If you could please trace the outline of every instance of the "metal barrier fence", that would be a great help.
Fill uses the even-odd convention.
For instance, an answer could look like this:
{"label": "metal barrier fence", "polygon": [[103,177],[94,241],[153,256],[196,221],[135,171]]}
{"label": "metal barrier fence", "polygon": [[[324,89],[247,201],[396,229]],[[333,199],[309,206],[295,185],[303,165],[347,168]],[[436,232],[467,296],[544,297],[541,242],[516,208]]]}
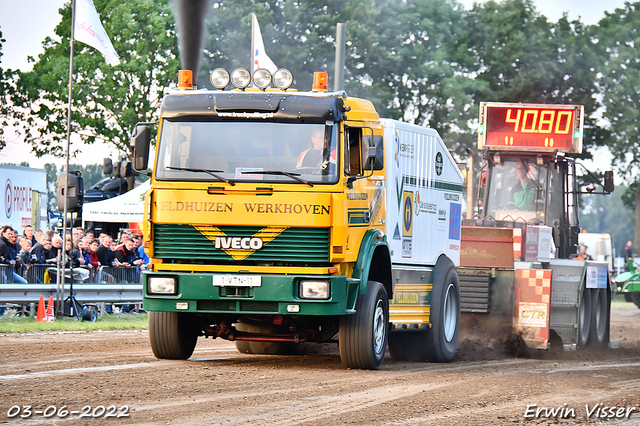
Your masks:
{"label": "metal barrier fence", "polygon": [[[101,266],[97,271],[82,267],[73,269],[73,294],[82,303],[142,303],[142,275],[139,268],[114,267]],[[37,303],[41,294],[46,297],[56,296],[57,268],[49,265],[34,264],[17,271],[12,265],[0,264],[0,305],[11,304]],[[63,285],[63,296],[68,297],[70,290],[71,274],[69,269],[65,269],[65,277]],[[28,282],[24,284],[15,277],[21,277]]]}

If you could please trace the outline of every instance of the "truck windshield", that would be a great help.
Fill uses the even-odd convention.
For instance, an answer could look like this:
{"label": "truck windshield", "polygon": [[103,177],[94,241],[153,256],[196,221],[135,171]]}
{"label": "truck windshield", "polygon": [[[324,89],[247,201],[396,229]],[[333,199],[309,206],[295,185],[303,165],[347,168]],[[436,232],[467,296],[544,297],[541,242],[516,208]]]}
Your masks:
{"label": "truck windshield", "polygon": [[486,216],[491,216],[498,220],[523,220],[528,222],[538,218],[545,223],[545,209],[547,197],[547,171],[548,165],[537,165],[535,161],[527,159],[518,159],[511,161],[503,161],[492,168],[490,181],[488,187],[489,191],[486,195]]}
{"label": "truck windshield", "polygon": [[[336,183],[338,179],[337,168],[337,125],[260,122],[216,122],[186,121],[182,119],[164,119],[162,126],[158,149],[158,163],[155,171],[157,180],[212,181],[212,176],[203,170],[214,170],[219,177],[235,182],[254,181],[282,182],[300,184],[307,182],[316,183]],[[302,179],[292,179],[290,175],[298,176]],[[283,173],[259,173],[267,171]]]}

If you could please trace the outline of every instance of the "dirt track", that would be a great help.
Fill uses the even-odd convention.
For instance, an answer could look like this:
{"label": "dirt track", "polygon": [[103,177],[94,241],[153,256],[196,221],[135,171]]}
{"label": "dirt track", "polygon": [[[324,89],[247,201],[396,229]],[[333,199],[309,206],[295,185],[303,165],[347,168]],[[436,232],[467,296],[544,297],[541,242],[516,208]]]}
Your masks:
{"label": "dirt track", "polygon": [[[387,357],[380,371],[346,370],[340,363],[337,345],[327,348],[309,345],[305,355],[292,356],[241,355],[231,342],[200,338],[193,357],[187,361],[158,361],[151,352],[146,331],[9,335],[0,337],[0,422],[31,424],[134,424],[323,425],[500,425],[554,423],[543,414],[539,419],[527,420],[523,416],[532,403],[540,407],[573,409],[576,417],[558,421],[564,424],[595,424],[598,420],[587,418],[585,403],[592,409],[597,403],[629,409],[630,415],[613,423],[627,425],[640,424],[640,311],[630,304],[615,304],[610,337],[619,341],[621,348],[600,353],[575,352],[534,354],[533,358],[518,358],[504,354],[500,347],[478,349],[478,342],[463,341],[454,364],[399,363]],[[35,414],[51,406],[60,409],[65,404],[68,411],[80,411],[63,418],[45,418],[45,413]],[[8,417],[11,407],[31,405],[32,414],[26,419]],[[128,407],[128,418],[104,418],[98,406],[113,406],[112,414],[121,414]],[[80,418],[85,405],[96,411],[96,419]]]}

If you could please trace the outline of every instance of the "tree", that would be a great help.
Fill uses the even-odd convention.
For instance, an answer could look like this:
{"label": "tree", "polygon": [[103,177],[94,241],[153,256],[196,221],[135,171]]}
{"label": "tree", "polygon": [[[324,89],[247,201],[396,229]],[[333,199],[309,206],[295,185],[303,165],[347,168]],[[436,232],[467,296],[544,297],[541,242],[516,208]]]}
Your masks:
{"label": "tree", "polygon": [[10,99],[11,95],[15,93],[15,87],[13,79],[14,72],[10,70],[4,70],[1,65],[1,59],[3,55],[2,50],[2,44],[7,41],[2,36],[2,31],[0,31],[0,111],[0,150],[6,146],[6,142],[4,138],[4,129],[10,125],[11,105]]}
{"label": "tree", "polygon": [[[608,142],[613,155],[615,168],[634,182],[638,182],[637,171],[640,166],[640,129],[638,124],[640,120],[640,94],[638,90],[640,86],[640,48],[640,2],[625,3],[625,7],[605,16],[594,30],[593,41],[600,54],[605,57],[605,62],[598,70],[602,75],[597,81],[604,108],[603,116],[609,123],[611,136]],[[634,252],[640,252],[640,185],[636,184],[634,222]]]}
{"label": "tree", "polygon": [[[126,153],[130,153],[129,136],[135,124],[141,121],[151,121],[157,103],[166,88],[176,80],[178,65],[174,20],[167,3],[150,0],[135,0],[124,2],[113,0],[93,0],[97,10],[101,12],[101,20],[121,59],[121,64],[114,67],[107,65],[99,52],[81,42],[75,42],[72,132],[79,135],[85,144],[90,144],[101,138]],[[66,147],[71,18],[71,8],[69,4],[59,10],[63,18],[55,31],[62,41],[58,42],[48,38],[42,43],[46,51],[37,59],[31,72],[19,73],[16,92],[10,98],[18,108],[14,116],[24,122],[21,131],[37,157],[46,154],[64,156]]]}
{"label": "tree", "polygon": [[569,22],[565,16],[554,25],[536,11],[532,0],[507,0],[502,2],[489,1],[482,4],[476,3],[467,16],[468,23],[462,40],[473,53],[475,66],[471,71],[477,75],[476,79],[485,83],[472,95],[477,105],[478,101],[543,103],[558,104],[576,104],[585,106],[585,148],[602,143],[602,135],[593,116],[598,106],[594,97],[598,58],[595,50],[591,48],[590,35],[588,29],[578,21]]}
{"label": "tree", "polygon": [[269,0],[257,3],[249,0],[221,1],[214,3],[214,14],[207,24],[210,36],[205,43],[205,58],[198,81],[199,86],[208,85],[208,72],[219,66],[229,70],[242,66],[247,68],[250,63],[250,13],[255,13],[260,23],[267,52],[278,66],[290,69],[296,78],[296,87],[302,90],[310,90],[313,71],[328,71],[330,88],[333,82],[336,24],[342,22],[347,24],[345,87],[350,96],[362,97],[371,100],[381,116],[399,119],[436,128],[455,145],[461,137],[467,145],[472,137],[467,123],[472,119],[468,106],[472,101],[470,94],[479,82],[473,80],[467,71],[472,59],[464,46],[457,42],[457,36],[462,30],[464,9],[452,0],[410,0],[403,2],[388,0],[338,0],[301,2],[288,0]]}

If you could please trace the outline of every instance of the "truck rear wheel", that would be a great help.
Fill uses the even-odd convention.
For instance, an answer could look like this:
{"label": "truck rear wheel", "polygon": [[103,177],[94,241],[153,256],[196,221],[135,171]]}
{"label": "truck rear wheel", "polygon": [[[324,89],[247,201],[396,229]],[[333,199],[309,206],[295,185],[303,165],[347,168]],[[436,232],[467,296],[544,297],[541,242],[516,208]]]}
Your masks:
{"label": "truck rear wheel", "polygon": [[628,294],[629,295],[632,302],[639,308],[640,308],[640,293],[626,293],[625,296]]}
{"label": "truck rear wheel", "polygon": [[389,327],[389,303],[387,293],[383,285],[378,282],[370,281],[365,295],[359,296],[356,302],[356,313],[344,316],[341,320],[339,331],[339,347],[342,363],[349,368],[370,369],[379,369],[384,359],[387,344]]}
{"label": "truck rear wheel", "polygon": [[583,282],[580,293],[580,298],[578,312],[578,330],[577,347],[586,347],[589,339],[591,325],[592,307],[591,290],[586,288],[586,283]]}
{"label": "truck rear wheel", "polygon": [[189,313],[171,312],[164,312],[150,311],[148,319],[149,323],[149,334],[151,347],[155,356],[160,359],[187,359],[192,355],[197,342],[198,333],[193,327],[193,322]]}
{"label": "truck rear wheel", "polygon": [[607,347],[609,342],[608,327],[609,323],[610,303],[606,289],[591,289],[592,307],[591,312],[590,337],[589,344],[593,347]]}
{"label": "truck rear wheel", "polygon": [[454,267],[450,267],[443,282],[434,282],[431,307],[431,327],[426,334],[426,342],[428,347],[427,360],[434,362],[450,362],[455,354],[458,339],[460,320],[460,291],[458,275]]}
{"label": "truck rear wheel", "polygon": [[[236,348],[240,353],[249,354],[261,354],[284,355],[291,355],[297,352],[298,346],[296,343],[276,342],[244,341],[235,341]],[[276,328],[274,327],[261,324],[245,323],[238,323],[235,328],[239,331],[263,334],[276,334],[277,332]]]}

